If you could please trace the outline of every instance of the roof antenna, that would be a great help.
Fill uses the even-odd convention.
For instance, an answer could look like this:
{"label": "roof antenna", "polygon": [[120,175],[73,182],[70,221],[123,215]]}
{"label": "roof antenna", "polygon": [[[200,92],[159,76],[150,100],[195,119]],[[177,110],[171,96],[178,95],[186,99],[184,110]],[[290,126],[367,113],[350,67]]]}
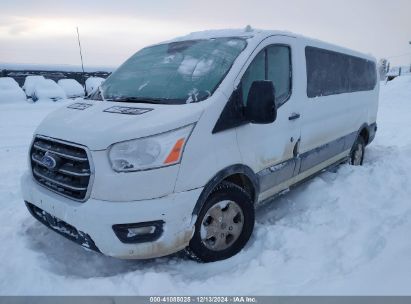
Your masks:
{"label": "roof antenna", "polygon": [[86,83],[86,79],[85,74],[83,61],[82,50],[80,40],[79,30],[78,27],[76,27],[77,33],[78,42],[80,55],[81,60],[82,72],[83,80],[84,84],[84,88],[85,96],[87,96]]}

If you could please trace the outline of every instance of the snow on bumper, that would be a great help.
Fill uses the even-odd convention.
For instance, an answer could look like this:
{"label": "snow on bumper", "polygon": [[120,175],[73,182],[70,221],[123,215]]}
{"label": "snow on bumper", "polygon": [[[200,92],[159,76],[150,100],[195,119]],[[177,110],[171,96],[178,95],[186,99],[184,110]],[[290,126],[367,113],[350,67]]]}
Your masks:
{"label": "snow on bumper", "polygon": [[[24,200],[72,226],[78,230],[89,235],[97,247],[103,254],[119,258],[132,259],[141,259],[159,257],[174,253],[186,247],[194,233],[194,222],[192,218],[192,213],[195,204],[203,188],[172,194],[160,198],[147,200],[126,202],[114,202],[98,200],[91,198],[83,203],[76,202],[54,193],[37,184],[29,172],[23,175],[21,183]],[[127,244],[120,241],[112,229],[113,225],[146,222],[151,221],[164,221],[163,233],[157,240],[150,242]]]}

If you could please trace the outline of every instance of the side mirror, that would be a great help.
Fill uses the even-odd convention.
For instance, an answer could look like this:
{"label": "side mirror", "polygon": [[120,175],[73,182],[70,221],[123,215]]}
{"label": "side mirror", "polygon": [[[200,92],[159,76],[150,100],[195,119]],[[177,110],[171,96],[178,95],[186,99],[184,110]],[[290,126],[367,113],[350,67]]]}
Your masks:
{"label": "side mirror", "polygon": [[273,82],[264,80],[259,80],[253,82],[250,89],[248,94],[247,105],[245,111],[246,117],[251,123],[260,124],[268,124],[273,122],[276,120],[277,112],[275,101],[275,90]]}

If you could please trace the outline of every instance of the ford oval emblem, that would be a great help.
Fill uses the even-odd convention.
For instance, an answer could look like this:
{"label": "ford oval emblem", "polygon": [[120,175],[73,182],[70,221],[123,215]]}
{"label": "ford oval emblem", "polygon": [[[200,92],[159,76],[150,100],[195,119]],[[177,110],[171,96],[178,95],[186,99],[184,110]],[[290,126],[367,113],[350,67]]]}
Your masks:
{"label": "ford oval emblem", "polygon": [[42,157],[41,162],[44,166],[51,170],[55,168],[57,164],[57,160],[50,154],[47,151],[46,154]]}

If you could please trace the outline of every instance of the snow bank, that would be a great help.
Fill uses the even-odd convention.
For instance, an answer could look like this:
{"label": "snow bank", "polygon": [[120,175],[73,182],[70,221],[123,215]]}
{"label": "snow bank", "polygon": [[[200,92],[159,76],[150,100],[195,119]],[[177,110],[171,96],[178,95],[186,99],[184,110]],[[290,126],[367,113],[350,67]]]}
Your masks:
{"label": "snow bank", "polygon": [[105,79],[104,78],[96,77],[89,77],[86,81],[86,87],[87,95],[88,95],[94,91],[94,90],[98,88]]}
{"label": "snow bank", "polygon": [[18,84],[13,78],[7,77],[3,77],[1,78],[0,79],[0,104],[4,103],[13,102],[19,102],[26,101],[26,96],[22,89],[20,88]]}
{"label": "snow bank", "polygon": [[52,100],[54,101],[67,98],[65,93],[63,89],[54,81],[50,79],[44,79],[46,80],[39,81],[35,83],[33,95],[32,94],[33,101],[46,100]]}
{"label": "snow bank", "polygon": [[58,84],[64,91],[67,97],[70,98],[83,97],[85,94],[83,86],[77,81],[74,79],[59,79]]}
{"label": "snow bank", "polygon": [[375,140],[366,150],[364,167],[341,166],[333,172],[327,172],[305,183],[259,210],[254,234],[244,250],[231,259],[210,264],[201,264],[176,257],[163,258],[150,261],[123,261],[88,252],[45,227],[30,216],[22,201],[18,179],[27,169],[27,153],[34,129],[46,115],[60,105],[55,103],[45,103],[34,106],[25,103],[0,105],[0,128],[11,132],[0,132],[0,159],[4,159],[0,183],[0,221],[2,225],[0,232],[0,294],[28,295],[69,295],[92,294],[99,295],[198,294],[299,295],[305,294],[326,295],[410,295],[409,278],[411,271],[411,244],[409,235],[411,230],[411,135],[409,131],[411,127],[411,79],[400,77],[382,86],[378,123],[378,131]]}
{"label": "snow bank", "polygon": [[36,83],[41,82],[46,79],[42,76],[27,76],[24,83],[23,88],[23,89],[28,97],[32,97]]}
{"label": "snow bank", "polygon": [[[398,93],[401,93],[402,90],[401,90],[404,86],[411,85],[411,75],[405,75],[403,76],[397,77],[392,80],[382,84],[382,86],[384,86],[395,95]],[[399,91],[397,92],[392,92],[394,91]]]}

